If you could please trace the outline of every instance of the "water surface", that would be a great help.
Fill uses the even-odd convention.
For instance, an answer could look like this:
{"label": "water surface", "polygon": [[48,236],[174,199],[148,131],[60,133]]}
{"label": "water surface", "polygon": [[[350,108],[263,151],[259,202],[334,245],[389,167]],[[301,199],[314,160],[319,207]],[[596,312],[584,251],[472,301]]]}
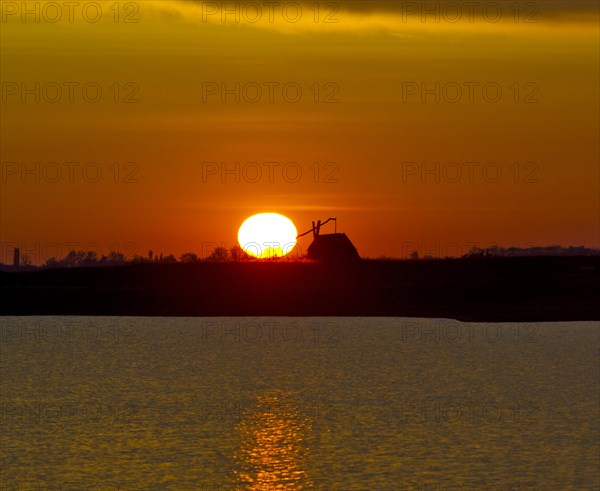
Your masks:
{"label": "water surface", "polygon": [[477,324],[435,319],[363,318],[183,318],[5,317],[1,320],[1,445],[2,489],[177,490],[297,490],[562,489],[599,489],[599,323]]}

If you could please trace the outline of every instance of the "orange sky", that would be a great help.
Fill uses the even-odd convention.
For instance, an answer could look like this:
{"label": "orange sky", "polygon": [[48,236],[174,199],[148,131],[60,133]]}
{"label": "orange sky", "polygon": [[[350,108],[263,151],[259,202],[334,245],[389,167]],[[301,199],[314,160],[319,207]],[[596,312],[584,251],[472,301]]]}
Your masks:
{"label": "orange sky", "polygon": [[[255,212],[272,211],[288,215],[302,233],[313,220],[337,216],[339,230],[347,233],[363,256],[406,257],[411,250],[434,255],[464,254],[473,245],[600,245],[599,102],[599,32],[597,2],[525,2],[517,15],[513,2],[494,2],[504,8],[496,23],[477,9],[470,19],[466,7],[460,16],[443,2],[427,2],[440,8],[440,18],[421,12],[422,4],[338,2],[339,12],[322,3],[319,16],[304,2],[298,22],[291,22],[295,7],[274,10],[271,23],[266,7],[260,16],[250,8],[225,17],[209,3],[173,0],[119,3],[119,18],[115,19],[115,2],[100,2],[102,17],[93,22],[96,11],[64,8],[59,20],[54,2],[28,2],[32,10],[39,3],[39,19],[8,7],[22,2],[3,2],[0,39],[2,81],[0,231],[2,261],[9,262],[15,243],[37,263],[85,246],[106,254],[115,245],[127,254],[195,252],[204,257],[217,243],[232,247],[241,221]],[[311,239],[303,237],[299,247],[305,250]],[[223,96],[222,84],[231,91]]]}

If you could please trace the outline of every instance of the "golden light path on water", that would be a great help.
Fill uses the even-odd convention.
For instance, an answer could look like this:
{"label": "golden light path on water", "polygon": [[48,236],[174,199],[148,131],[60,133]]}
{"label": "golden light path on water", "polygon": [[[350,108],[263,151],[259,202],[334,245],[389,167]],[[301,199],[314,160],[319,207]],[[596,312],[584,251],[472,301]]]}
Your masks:
{"label": "golden light path on water", "polygon": [[303,413],[295,403],[284,393],[270,393],[257,396],[255,403],[244,409],[238,428],[241,444],[234,457],[236,464],[235,474],[236,484],[250,491],[294,490],[313,489],[313,484],[306,470],[306,461],[308,450],[305,439],[307,432],[311,430],[312,423],[309,415]]}

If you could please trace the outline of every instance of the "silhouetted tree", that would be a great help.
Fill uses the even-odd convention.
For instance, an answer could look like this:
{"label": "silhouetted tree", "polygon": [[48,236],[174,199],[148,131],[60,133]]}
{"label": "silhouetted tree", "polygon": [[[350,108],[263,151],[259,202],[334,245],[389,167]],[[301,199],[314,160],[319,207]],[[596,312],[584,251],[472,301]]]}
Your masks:
{"label": "silhouetted tree", "polygon": [[231,261],[236,262],[241,262],[250,260],[251,258],[241,247],[238,243],[229,249],[229,257]]}
{"label": "silhouetted tree", "polygon": [[60,265],[61,264],[57,261],[56,257],[52,257],[46,261],[44,265],[44,267],[50,268],[59,267]]}
{"label": "silhouetted tree", "polygon": [[84,257],[82,259],[81,264],[87,266],[92,266],[97,264],[98,263],[98,259],[97,255],[95,251],[88,251]]}
{"label": "silhouetted tree", "polygon": [[227,261],[228,257],[228,252],[226,248],[219,246],[214,249],[212,253],[208,256],[207,261],[212,262],[223,262]]}
{"label": "silhouetted tree", "polygon": [[125,257],[122,253],[115,251],[111,251],[107,257],[107,261],[111,264],[122,264],[126,262],[126,258]]}
{"label": "silhouetted tree", "polygon": [[79,251],[71,250],[60,262],[61,266],[70,267],[74,267],[78,265],[81,261],[85,254],[83,251]]}
{"label": "silhouetted tree", "polygon": [[189,252],[185,252],[187,253],[183,253],[180,257],[180,262],[183,263],[195,263],[199,261],[198,257],[195,253]]}

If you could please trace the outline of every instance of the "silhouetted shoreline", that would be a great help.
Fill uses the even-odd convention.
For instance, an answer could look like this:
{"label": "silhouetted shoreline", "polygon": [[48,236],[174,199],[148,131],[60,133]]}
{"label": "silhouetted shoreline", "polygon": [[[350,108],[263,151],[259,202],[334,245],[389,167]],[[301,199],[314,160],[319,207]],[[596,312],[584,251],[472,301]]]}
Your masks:
{"label": "silhouetted shoreline", "polygon": [[443,318],[486,322],[581,321],[600,320],[600,256],[574,257],[467,258],[423,261],[363,260],[355,264],[324,264],[299,262],[160,264],[131,264],[120,266],[53,269],[18,272],[0,272],[0,315],[225,316],[389,316]]}

